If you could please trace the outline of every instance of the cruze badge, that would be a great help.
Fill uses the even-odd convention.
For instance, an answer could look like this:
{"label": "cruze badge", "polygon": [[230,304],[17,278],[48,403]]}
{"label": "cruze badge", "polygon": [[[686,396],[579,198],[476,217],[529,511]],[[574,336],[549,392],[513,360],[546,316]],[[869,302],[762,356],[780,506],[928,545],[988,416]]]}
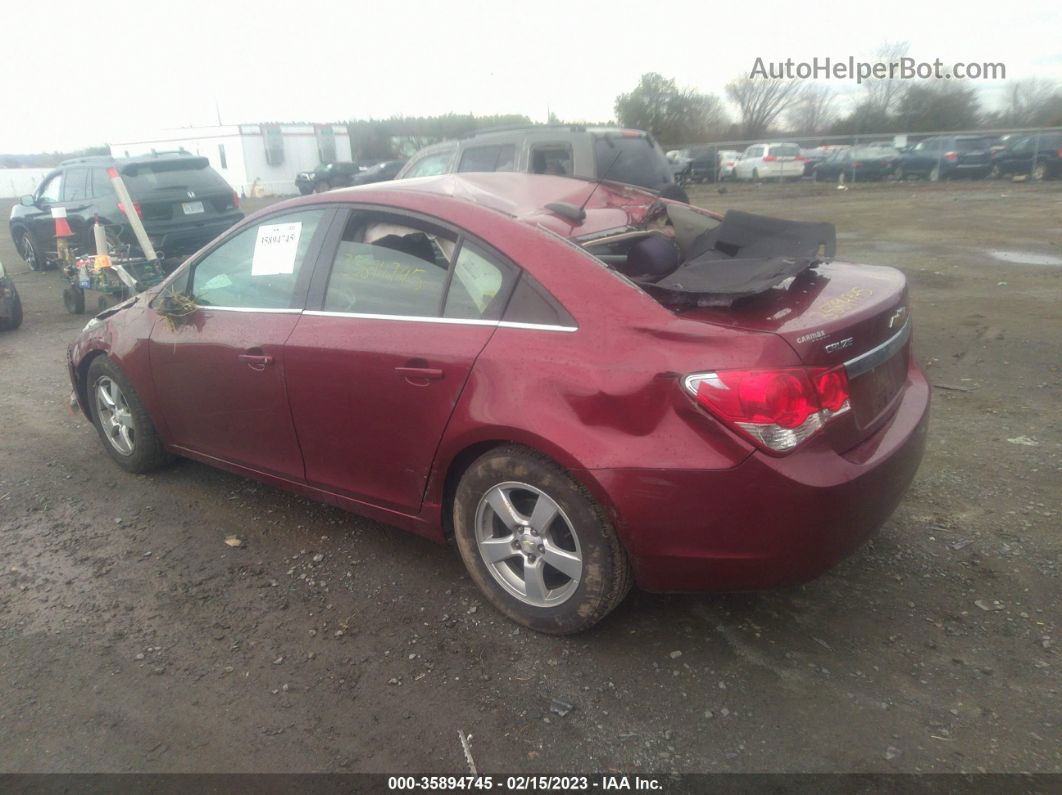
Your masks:
{"label": "cruze badge", "polygon": [[854,343],[854,337],[850,337],[825,345],[825,351],[828,353],[833,353],[851,347]]}

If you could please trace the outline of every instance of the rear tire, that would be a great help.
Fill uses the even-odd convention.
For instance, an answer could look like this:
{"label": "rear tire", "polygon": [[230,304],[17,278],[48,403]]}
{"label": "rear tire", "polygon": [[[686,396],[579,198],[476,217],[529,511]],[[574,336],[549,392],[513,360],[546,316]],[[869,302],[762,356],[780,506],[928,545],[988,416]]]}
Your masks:
{"label": "rear tire", "polygon": [[941,172],[939,166],[935,166],[929,173],[928,177],[929,181],[934,182],[939,182],[941,179]]}
{"label": "rear tire", "polygon": [[1041,161],[1034,166],[1031,173],[1031,177],[1033,181],[1041,182],[1045,180],[1047,175],[1046,164]]}
{"label": "rear tire", "polygon": [[994,180],[998,180],[1003,178],[1003,173],[998,164],[993,164],[989,172],[988,177]]}
{"label": "rear tire", "polygon": [[85,310],[85,299],[83,290],[79,287],[75,285],[68,285],[63,291],[63,299],[64,305],[69,313],[74,314],[83,314]]}
{"label": "rear tire", "polygon": [[603,510],[571,475],[547,457],[520,446],[506,446],[486,452],[465,471],[456,490],[453,512],[455,540],[466,569],[485,597],[497,610],[518,624],[546,634],[571,634],[586,630],[602,619],[620,603],[631,587],[631,574],[626,554]]}
{"label": "rear tire", "polygon": [[89,368],[86,386],[87,401],[91,417],[107,453],[122,469],[134,473],[145,473],[170,462],[173,456],[166,452],[147,411],[139,397],[118,366],[104,354],[94,359]]}

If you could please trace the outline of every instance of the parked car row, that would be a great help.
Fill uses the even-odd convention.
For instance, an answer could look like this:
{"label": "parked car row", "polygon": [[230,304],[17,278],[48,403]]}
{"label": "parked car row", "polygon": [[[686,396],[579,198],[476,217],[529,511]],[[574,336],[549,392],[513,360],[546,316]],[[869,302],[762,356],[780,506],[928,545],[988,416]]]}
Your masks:
{"label": "parked car row", "polygon": [[300,194],[305,195],[322,192],[336,188],[375,183],[394,179],[397,174],[405,164],[407,160],[388,160],[364,167],[351,162],[334,162],[320,165],[312,171],[301,172],[296,175],[295,184]]}
{"label": "parked car row", "polygon": [[734,179],[748,181],[774,180],[794,181],[806,176],[818,180],[854,181],[917,177],[934,181],[958,178],[1000,178],[1015,174],[1029,174],[1034,181],[1062,176],[1062,131],[1028,135],[1017,134],[1000,138],[982,135],[956,135],[934,136],[902,149],[887,142],[875,142],[852,145],[826,145],[803,149],[794,142],[764,142],[750,145],[741,154],[733,150],[707,147],[672,150],[667,155],[675,180],[681,183]]}

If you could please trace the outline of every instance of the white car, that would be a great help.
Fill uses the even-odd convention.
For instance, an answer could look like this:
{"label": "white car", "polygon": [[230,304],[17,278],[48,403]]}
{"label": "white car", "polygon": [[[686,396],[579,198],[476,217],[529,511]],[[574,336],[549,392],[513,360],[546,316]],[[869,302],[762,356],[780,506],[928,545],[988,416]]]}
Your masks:
{"label": "white car", "polygon": [[748,147],[741,159],[737,161],[733,169],[734,178],[738,180],[792,179],[802,178],[804,171],[804,160],[799,146],[794,143],[774,142],[756,144]]}
{"label": "white car", "polygon": [[737,163],[742,157],[741,153],[735,150],[719,150],[719,178],[724,181],[734,178],[734,170]]}

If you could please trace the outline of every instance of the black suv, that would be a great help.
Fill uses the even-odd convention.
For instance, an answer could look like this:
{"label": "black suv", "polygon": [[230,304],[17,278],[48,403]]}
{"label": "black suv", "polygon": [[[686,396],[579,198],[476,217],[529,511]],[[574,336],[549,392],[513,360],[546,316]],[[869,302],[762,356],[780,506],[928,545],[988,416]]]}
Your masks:
{"label": "black suv", "polygon": [[[125,213],[137,212],[160,258],[171,258],[189,255],[243,218],[237,193],[210,166],[206,158],[173,151],[129,158],[89,157],[66,161],[44,179],[34,194],[22,197],[11,213],[10,232],[20,253],[34,271],[44,268],[58,258],[52,209],[63,208],[72,234],[70,245],[75,254],[95,253],[93,225],[97,217],[104,226],[113,245],[125,246],[130,254],[141,255]],[[116,168],[133,200],[134,208],[123,208],[114,190],[107,170]]]}
{"label": "black suv", "polygon": [[300,172],[296,175],[295,183],[296,187],[302,195],[330,190],[339,187],[352,186],[360,170],[354,162],[333,162],[326,164],[322,163],[312,171]]}

